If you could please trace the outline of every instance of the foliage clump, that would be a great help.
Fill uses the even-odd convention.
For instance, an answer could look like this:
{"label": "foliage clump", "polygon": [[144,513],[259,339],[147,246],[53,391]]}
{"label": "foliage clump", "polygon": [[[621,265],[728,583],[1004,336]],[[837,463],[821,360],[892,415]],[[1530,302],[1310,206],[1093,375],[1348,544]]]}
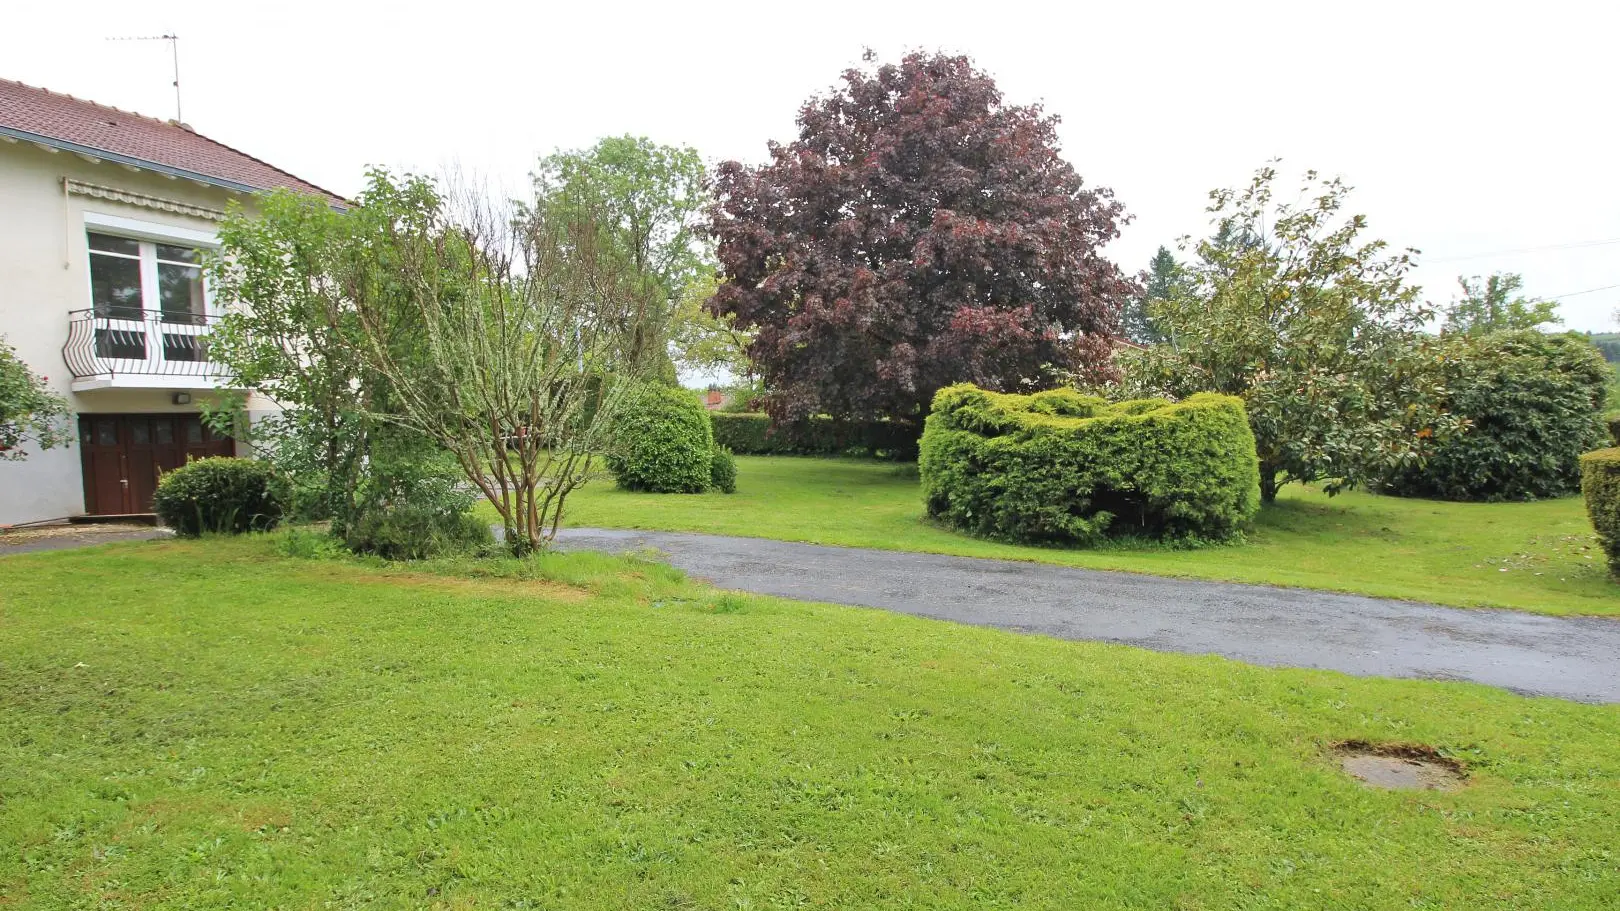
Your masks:
{"label": "foliage clump", "polygon": [[1620,579],[1620,448],[1607,448],[1588,453],[1581,457],[1581,486],[1588,514],[1600,543],[1606,554],[1611,573]]}
{"label": "foliage clump", "polygon": [[1178,543],[1212,542],[1236,538],[1259,507],[1259,476],[1254,439],[1239,398],[1201,393],[1178,403],[1153,398],[1111,404],[1101,398],[1063,389],[1027,395],[997,394],[964,383],[942,389],[935,398],[922,440],[919,467],[928,513],[966,532],[1021,542],[1093,545],[1111,537],[1149,538]]}
{"label": "foliage clump", "polygon": [[637,386],[625,395],[613,428],[613,439],[606,462],[622,490],[668,493],[701,493],[711,486],[715,445],[708,414],[693,394],[686,390],[647,383]]}
{"label": "foliage clump", "polygon": [[154,496],[154,510],[163,523],[182,536],[195,536],[205,533],[239,533],[268,530],[278,525],[283,513],[283,491],[271,466],[265,462],[239,458],[212,457],[196,460],[163,474]]}
{"label": "foliage clump", "polygon": [[1558,497],[1574,492],[1580,485],[1579,456],[1606,443],[1608,433],[1600,416],[1610,371],[1596,349],[1584,337],[1574,334],[1551,335],[1532,329],[1479,334],[1446,334],[1438,351],[1446,393],[1442,407],[1468,422],[1466,430],[1436,442],[1426,461],[1397,469],[1384,483],[1385,490],[1401,495],[1446,499],[1495,501]]}
{"label": "foliage clump", "polygon": [[45,377],[34,374],[9,345],[0,342],[0,460],[20,460],[27,457],[22,445],[30,443],[43,450],[68,444],[73,439],[67,425],[70,410],[66,401],[49,388]]}
{"label": "foliage clump", "polygon": [[712,488],[728,494],[735,493],[737,472],[735,460],[732,453],[727,447],[716,443],[712,452],[710,467],[710,484]]}
{"label": "foliage clump", "polygon": [[718,167],[712,222],[721,280],[710,306],[751,337],[746,350],[769,391],[766,409],[781,423],[825,414],[843,421],[889,419],[920,424],[936,389],[964,379],[992,389],[1015,390],[1060,368],[1105,368],[1110,334],[1130,284],[1100,249],[1117,234],[1124,212],[1107,189],[1088,186],[1059,152],[1056,119],[1037,106],[1007,104],[993,79],[963,56],[911,53],[897,63],[851,68],[835,90],[800,107],[797,139],[771,149],[771,161],[756,168],[729,160]]}

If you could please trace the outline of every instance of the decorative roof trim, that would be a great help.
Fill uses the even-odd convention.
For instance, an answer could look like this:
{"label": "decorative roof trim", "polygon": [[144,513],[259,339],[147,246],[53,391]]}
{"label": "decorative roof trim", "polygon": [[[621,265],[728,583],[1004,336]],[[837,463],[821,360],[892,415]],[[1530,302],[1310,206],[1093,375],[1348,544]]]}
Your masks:
{"label": "decorative roof trim", "polygon": [[85,196],[108,200],[216,221],[222,220],[225,215],[223,211],[80,181],[64,177],[63,181],[66,192],[73,195]]}

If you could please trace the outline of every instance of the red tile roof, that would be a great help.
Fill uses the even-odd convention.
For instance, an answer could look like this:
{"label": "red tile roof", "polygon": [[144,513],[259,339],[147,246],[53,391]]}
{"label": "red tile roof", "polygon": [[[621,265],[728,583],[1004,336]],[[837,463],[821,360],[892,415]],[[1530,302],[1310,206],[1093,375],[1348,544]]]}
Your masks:
{"label": "red tile roof", "polygon": [[341,197],[235,149],[208,138],[174,121],[163,121],[0,78],[0,127],[38,136],[258,190],[284,188],[319,195],[338,205],[347,204]]}

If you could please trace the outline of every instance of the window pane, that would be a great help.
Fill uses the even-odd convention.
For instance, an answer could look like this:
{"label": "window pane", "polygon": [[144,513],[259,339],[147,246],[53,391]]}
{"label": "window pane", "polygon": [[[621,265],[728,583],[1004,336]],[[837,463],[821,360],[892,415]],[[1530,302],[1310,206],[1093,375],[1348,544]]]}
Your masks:
{"label": "window pane", "polygon": [[151,442],[149,421],[145,419],[132,419],[130,423],[132,444],[143,445],[149,445]]}
{"label": "window pane", "polygon": [[98,357],[119,359],[146,360],[145,332],[117,329],[96,329],[96,353]]}
{"label": "window pane", "polygon": [[200,324],[200,320],[191,317],[199,317],[205,312],[201,272],[199,267],[159,263],[157,267],[160,293],[160,307],[166,321]]}
{"label": "window pane", "polygon": [[116,419],[97,419],[95,423],[97,444],[103,446],[118,446]]}
{"label": "window pane", "polygon": [[206,359],[201,337],[194,335],[163,333],[163,356],[165,360],[198,362]]}
{"label": "window pane", "polygon": [[173,426],[173,419],[163,418],[154,421],[154,430],[155,442],[160,445],[172,445],[174,441]]}
{"label": "window pane", "polygon": [[92,301],[96,315],[100,316],[127,319],[140,319],[143,306],[140,273],[140,265],[138,260],[92,253],[89,258],[92,284]]}
{"label": "window pane", "polygon": [[160,244],[155,244],[157,260],[193,264],[198,263],[200,258],[199,253],[196,249],[188,247]]}
{"label": "window pane", "polygon": [[186,442],[191,443],[199,443],[203,442],[203,431],[200,418],[189,417],[184,419],[185,423],[185,430]]}
{"label": "window pane", "polygon": [[89,246],[91,250],[103,251],[133,256],[139,256],[139,242],[129,239],[94,233],[88,233]]}

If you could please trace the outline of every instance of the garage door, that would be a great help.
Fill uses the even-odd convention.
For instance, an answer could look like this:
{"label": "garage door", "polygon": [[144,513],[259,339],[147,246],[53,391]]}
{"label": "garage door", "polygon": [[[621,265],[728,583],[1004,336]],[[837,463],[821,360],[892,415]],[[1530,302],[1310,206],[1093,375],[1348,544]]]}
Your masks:
{"label": "garage door", "polygon": [[79,423],[86,510],[91,515],[114,515],[151,513],[153,492],[162,473],[200,457],[234,455],[234,443],[230,437],[214,434],[196,414],[80,414]]}

